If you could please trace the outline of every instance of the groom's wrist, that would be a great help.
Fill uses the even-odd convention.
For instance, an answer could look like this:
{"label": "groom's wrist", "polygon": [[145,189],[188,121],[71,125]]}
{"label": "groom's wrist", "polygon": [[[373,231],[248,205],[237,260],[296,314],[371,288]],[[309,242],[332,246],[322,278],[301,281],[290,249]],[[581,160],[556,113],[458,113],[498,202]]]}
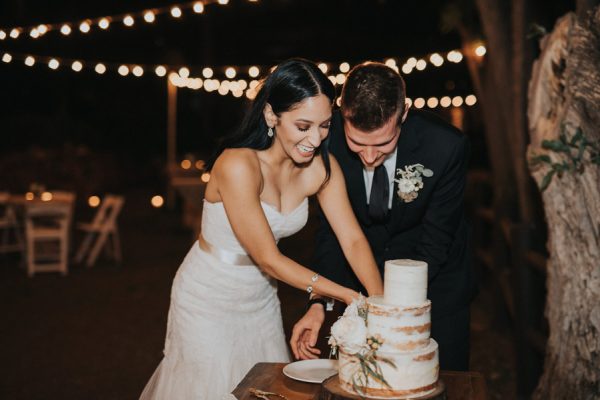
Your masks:
{"label": "groom's wrist", "polygon": [[314,297],[309,300],[306,306],[306,311],[308,311],[312,306],[316,304],[320,304],[322,307],[324,312],[327,308],[327,303],[325,299],[320,297]]}

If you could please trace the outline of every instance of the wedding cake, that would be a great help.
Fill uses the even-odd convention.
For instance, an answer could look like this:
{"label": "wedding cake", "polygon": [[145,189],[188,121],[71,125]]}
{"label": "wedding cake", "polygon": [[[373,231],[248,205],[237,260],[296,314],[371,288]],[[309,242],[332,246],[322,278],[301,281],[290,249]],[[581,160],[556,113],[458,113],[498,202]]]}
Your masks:
{"label": "wedding cake", "polygon": [[431,318],[431,302],[426,298],[427,288],[427,266],[425,262],[410,260],[393,260],[385,262],[384,295],[360,299],[348,307],[344,315],[333,326],[330,342],[339,351],[339,378],[341,387],[349,392],[372,398],[416,398],[429,394],[436,389],[439,371],[438,352],[438,344],[430,338]]}

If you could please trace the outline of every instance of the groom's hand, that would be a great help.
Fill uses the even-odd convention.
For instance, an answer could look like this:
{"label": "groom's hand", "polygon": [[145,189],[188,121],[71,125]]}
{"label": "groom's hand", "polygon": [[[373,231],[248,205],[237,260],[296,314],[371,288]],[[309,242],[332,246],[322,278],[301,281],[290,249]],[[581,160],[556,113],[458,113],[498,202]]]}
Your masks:
{"label": "groom's hand", "polygon": [[294,326],[290,342],[291,348],[296,359],[317,359],[321,352],[315,346],[317,342],[318,334],[320,329],[323,324],[325,317],[325,310],[321,304],[313,304],[306,313]]}

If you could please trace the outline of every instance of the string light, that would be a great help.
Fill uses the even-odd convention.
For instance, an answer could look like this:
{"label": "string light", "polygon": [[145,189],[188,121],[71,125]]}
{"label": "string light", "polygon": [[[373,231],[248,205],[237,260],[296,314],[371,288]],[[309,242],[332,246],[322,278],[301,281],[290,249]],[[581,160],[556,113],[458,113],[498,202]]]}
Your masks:
{"label": "string light", "polygon": [[227,5],[229,2],[229,0],[218,0],[218,3],[221,5]]}
{"label": "string light", "polygon": [[475,50],[475,54],[480,57],[483,57],[486,53],[487,51],[485,46],[483,45],[479,45]]}
{"label": "string light", "polygon": [[440,105],[445,108],[449,107],[451,104],[451,99],[449,96],[445,96],[440,99]]}
{"label": "string light", "polygon": [[12,56],[8,53],[4,53],[3,58],[2,56],[2,61],[6,63],[10,63],[12,60]]}
{"label": "string light", "polygon": [[225,71],[226,78],[227,77],[231,79],[235,78],[236,74],[236,72],[235,68],[231,67],[228,67]]}
{"label": "string light", "polygon": [[7,36],[6,32],[5,32],[2,30],[0,30],[0,40],[5,40]]}
{"label": "string light", "polygon": [[135,22],[132,16],[131,15],[127,15],[123,20],[123,22],[126,26],[130,27],[134,25]]}
{"label": "string light", "polygon": [[460,107],[463,103],[463,98],[459,96],[454,96],[452,100],[452,105],[455,107]]}
{"label": "string light", "polygon": [[140,66],[136,66],[132,69],[132,73],[137,77],[141,77],[143,75],[144,71],[142,67]]}
{"label": "string light", "polygon": [[90,30],[90,24],[86,21],[85,21],[81,23],[79,27],[80,31],[84,33],[88,33]]}
{"label": "string light", "polygon": [[155,16],[154,12],[150,11],[148,11],[144,13],[144,20],[148,23],[153,23],[155,20]]}
{"label": "string light", "polygon": [[162,77],[163,77],[166,75],[167,71],[165,67],[161,65],[155,68],[155,72],[157,76]]}
{"label": "string light", "polygon": [[439,103],[439,100],[435,97],[430,97],[427,101],[427,106],[432,109],[437,107]]}
{"label": "string light", "polygon": [[187,170],[191,168],[192,164],[190,160],[186,159],[185,159],[181,161],[181,165],[180,163],[182,169],[186,169]]}
{"label": "string light", "polygon": [[20,30],[16,28],[13,28],[10,33],[10,37],[14,39],[16,39],[18,38],[20,34]]}
{"label": "string light", "polygon": [[327,64],[323,63],[319,63],[318,66],[318,67],[325,75],[328,71],[328,68]]}
{"label": "string light", "polygon": [[29,56],[25,59],[24,64],[31,67],[32,66],[35,64],[35,60],[34,57],[30,56]]}
{"label": "string light", "polygon": [[58,68],[60,64],[57,59],[52,58],[48,63],[49,68],[53,69],[54,70]]}
{"label": "string light", "polygon": [[411,73],[413,69],[414,68],[409,65],[407,63],[402,66],[402,72],[405,74],[409,74]]}
{"label": "string light", "polygon": [[396,59],[390,58],[385,61],[385,65],[386,65],[391,68],[396,67],[397,67]]}
{"label": "string light", "polygon": [[193,11],[198,14],[203,13],[204,9],[204,4],[201,2],[195,2],[193,6]]}
{"label": "string light", "polygon": [[151,205],[156,208],[161,208],[164,204],[164,199],[163,197],[159,195],[156,195],[151,198]]}
{"label": "string light", "polygon": [[188,78],[190,74],[189,68],[183,67],[179,69],[178,73],[180,77],[184,78]]}
{"label": "string light", "polygon": [[335,80],[338,85],[342,85],[344,84],[346,79],[346,75],[342,73],[335,75]]}
{"label": "string light", "polygon": [[210,179],[210,173],[208,172],[206,172],[201,175],[201,181],[205,183],[208,183]]}
{"label": "string light", "polygon": [[475,95],[468,95],[465,99],[465,104],[468,106],[472,106],[477,103],[477,99]]}
{"label": "string light", "polygon": [[104,74],[106,72],[106,68],[104,64],[100,63],[98,63],[95,67],[95,71],[99,74]]}
{"label": "string light", "polygon": [[123,76],[124,76],[128,75],[129,71],[129,68],[125,65],[121,65],[118,69],[118,73]]}
{"label": "string light", "polygon": [[420,109],[424,107],[425,105],[425,99],[423,98],[418,98],[414,100],[414,106],[418,109]]}
{"label": "string light", "polygon": [[248,71],[249,76],[253,78],[257,77],[258,76],[260,72],[259,68],[255,66],[251,66]]}
{"label": "string light", "polygon": [[98,25],[101,29],[106,30],[110,25],[110,21],[106,18],[102,18],[98,23]]}
{"label": "string light", "polygon": [[81,62],[79,61],[74,61],[71,65],[71,67],[74,71],[79,72],[82,70],[83,66]]}
{"label": "string light", "polygon": [[180,18],[182,15],[182,9],[176,6],[174,7],[172,7],[170,12],[173,17],[176,18]]}
{"label": "string light", "polygon": [[208,79],[213,77],[213,70],[211,68],[207,67],[203,69],[202,72],[203,77]]}
{"label": "string light", "polygon": [[340,64],[339,68],[340,72],[345,73],[346,73],[350,70],[350,66],[349,63],[345,62],[344,62]]}
{"label": "string light", "polygon": [[30,36],[35,39],[36,39],[40,36],[39,32],[37,28],[33,28],[30,32]]}
{"label": "string light", "polygon": [[61,28],[60,30],[62,34],[66,36],[70,34],[71,32],[71,28],[68,24],[64,24]]}
{"label": "string light", "polygon": [[433,53],[429,58],[430,61],[434,66],[439,67],[444,64],[444,59],[441,55],[437,53]]}
{"label": "string light", "polygon": [[40,35],[43,35],[47,33],[48,29],[48,27],[44,24],[40,24],[37,28],[38,31]]}
{"label": "string light", "polygon": [[101,201],[99,197],[95,195],[88,197],[88,205],[93,208],[97,207],[100,205]]}
{"label": "string light", "polygon": [[416,69],[420,71],[424,70],[426,68],[427,64],[425,60],[421,59],[417,61],[416,65]]}

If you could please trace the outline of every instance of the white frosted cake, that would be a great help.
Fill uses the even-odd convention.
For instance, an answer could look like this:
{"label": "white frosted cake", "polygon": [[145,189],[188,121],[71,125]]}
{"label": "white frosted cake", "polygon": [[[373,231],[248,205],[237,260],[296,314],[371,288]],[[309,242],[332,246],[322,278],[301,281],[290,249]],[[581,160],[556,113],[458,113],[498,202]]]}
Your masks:
{"label": "white frosted cake", "polygon": [[[366,346],[356,347],[356,341],[352,343],[340,334],[340,326],[332,328],[332,342],[338,346],[339,356],[339,377],[341,387],[349,392],[373,398],[416,398],[433,392],[437,385],[439,371],[438,352],[438,344],[430,338],[431,318],[431,302],[426,299],[427,287],[427,266],[425,262],[410,260],[392,260],[385,263],[384,296],[372,296],[366,300]],[[376,374],[365,374],[365,362]],[[342,321],[340,325],[348,324]],[[341,319],[347,318],[346,314]]]}

